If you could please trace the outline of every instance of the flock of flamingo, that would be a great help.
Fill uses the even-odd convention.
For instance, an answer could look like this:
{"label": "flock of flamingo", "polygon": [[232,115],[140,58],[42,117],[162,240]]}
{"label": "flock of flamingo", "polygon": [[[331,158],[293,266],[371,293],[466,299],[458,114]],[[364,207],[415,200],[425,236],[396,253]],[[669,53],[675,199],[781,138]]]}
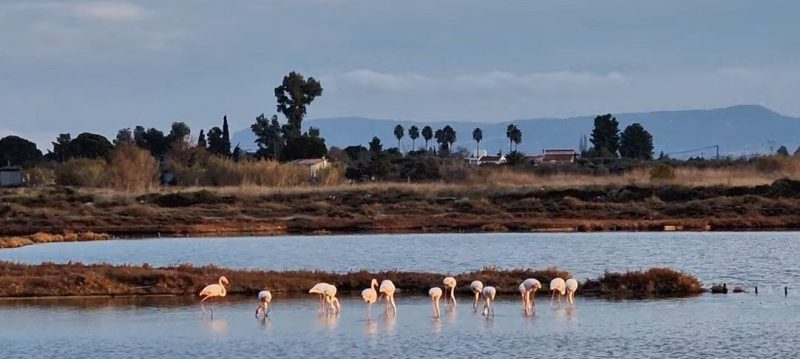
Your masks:
{"label": "flock of flamingo", "polygon": [[[384,280],[378,285],[377,279],[372,279],[369,288],[363,290],[361,295],[367,306],[368,314],[371,310],[371,305],[382,299],[384,303],[384,309],[387,313],[391,312],[393,316],[397,316],[397,308],[394,297],[396,288],[392,280]],[[336,286],[322,282],[315,284],[308,293],[319,296],[319,309],[324,312],[336,315],[342,310],[339,301],[336,297],[337,291]],[[494,316],[494,308],[493,304],[497,291],[494,286],[486,286],[479,280],[471,282],[470,287],[474,294],[473,310],[477,312],[478,306],[482,298],[484,303],[482,314],[486,316]],[[457,284],[455,277],[447,277],[443,279],[444,291],[439,287],[432,287],[427,294],[432,298],[433,318],[440,318],[439,300],[445,295],[445,304],[449,301],[456,307],[455,289]],[[555,278],[550,282],[551,298],[551,304],[556,295],[561,306],[561,297],[566,295],[569,305],[574,307],[574,295],[578,287],[578,280],[572,279]],[[543,287],[537,279],[528,278],[519,285],[519,289],[525,314],[532,315],[535,311],[535,292]],[[223,275],[217,283],[206,286],[199,294],[202,298],[201,305],[204,314],[206,313],[204,302],[212,297],[223,297],[227,294],[225,286],[230,284]],[[269,313],[272,296],[271,291],[265,290],[258,293],[259,304],[255,311],[256,318],[260,315],[267,317]],[[213,306],[210,312],[213,316]]]}

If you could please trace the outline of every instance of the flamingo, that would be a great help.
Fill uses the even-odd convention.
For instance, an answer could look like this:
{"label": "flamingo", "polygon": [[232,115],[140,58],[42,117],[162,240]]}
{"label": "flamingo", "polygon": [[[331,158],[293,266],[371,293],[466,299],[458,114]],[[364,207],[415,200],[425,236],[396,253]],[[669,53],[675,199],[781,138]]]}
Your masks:
{"label": "flamingo", "polygon": [[432,302],[433,308],[433,317],[436,318],[440,318],[439,301],[443,292],[441,288],[437,287],[434,287],[429,290],[428,294],[431,298],[433,303]]}
{"label": "flamingo", "polygon": [[[202,296],[201,305],[204,314],[206,313],[205,308],[203,302],[210,298],[215,297],[225,297],[227,293],[224,285],[228,285],[229,283],[226,277],[222,276],[219,279],[217,284],[212,284],[207,286],[203,288],[199,294],[199,296]],[[211,314],[213,317],[213,305],[211,308]]]}
{"label": "flamingo", "polygon": [[523,282],[521,286],[524,286],[526,292],[526,296],[525,300],[527,305],[526,308],[526,313],[533,310],[535,307],[535,292],[542,287],[540,282],[533,278],[528,278]]}
{"label": "flamingo", "polygon": [[327,286],[331,285],[330,284],[322,282],[315,284],[309,291],[310,294],[315,294],[319,296],[319,308],[320,310],[324,310],[324,290]]}
{"label": "flamingo", "polygon": [[560,305],[561,303],[561,298],[565,293],[565,285],[566,287],[565,281],[561,278],[555,278],[550,282],[550,286],[549,288],[552,293],[551,294],[551,304],[553,300],[553,298],[556,294],[557,291],[558,293],[558,300]]}
{"label": "flamingo", "polygon": [[470,285],[471,288],[475,296],[473,304],[473,307],[474,311],[477,311],[477,306],[480,300],[480,296],[483,289],[483,284],[481,281],[475,280]]}
{"label": "flamingo", "polygon": [[571,278],[567,280],[566,280],[565,284],[567,293],[567,297],[569,304],[574,306],[574,295],[578,288],[578,282],[575,278]]}
{"label": "flamingo", "polygon": [[393,309],[393,313],[396,317],[397,310],[394,298],[394,294],[396,290],[395,286],[391,280],[383,280],[380,285],[379,289],[381,296],[385,296],[385,310],[388,312],[390,305]]}
{"label": "flamingo", "polygon": [[255,312],[255,316],[258,317],[259,311],[263,311],[265,317],[267,317],[270,310],[270,303],[272,299],[271,291],[266,290],[258,292],[258,298],[260,303]]}
{"label": "flamingo", "polygon": [[326,301],[330,306],[331,310],[334,314],[338,314],[340,311],[340,304],[336,296],[337,292],[337,288],[333,285],[328,284],[324,289],[323,292]]}
{"label": "flamingo", "polygon": [[482,293],[485,302],[484,305],[483,315],[489,316],[490,311],[492,316],[494,316],[493,301],[496,295],[496,291],[495,287],[491,286],[487,286],[483,288]]}
{"label": "flamingo", "polygon": [[[443,279],[444,288],[445,286],[445,291],[450,290],[450,297],[454,307],[455,305],[456,307],[456,300],[454,295],[454,291],[457,284],[456,279],[453,277],[447,277]],[[445,303],[447,303],[447,298],[445,295]]]}
{"label": "flamingo", "polygon": [[378,287],[378,283],[376,279],[371,280],[370,288],[362,290],[361,294],[363,299],[368,305],[368,313],[372,312],[371,311],[371,305],[377,301],[377,294],[376,287]]}

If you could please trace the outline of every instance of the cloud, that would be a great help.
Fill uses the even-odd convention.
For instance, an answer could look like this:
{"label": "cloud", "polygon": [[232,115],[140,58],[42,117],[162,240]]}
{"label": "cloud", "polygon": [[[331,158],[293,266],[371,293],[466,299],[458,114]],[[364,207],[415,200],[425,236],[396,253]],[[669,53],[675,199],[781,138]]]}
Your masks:
{"label": "cloud", "polygon": [[10,4],[3,7],[7,9],[25,12],[46,12],[56,16],[66,16],[84,20],[110,22],[129,22],[142,20],[146,18],[148,13],[145,9],[137,5],[131,3],[118,1],[91,1],[81,2],[77,1],[63,3],[55,2],[33,3],[23,2]]}
{"label": "cloud", "polygon": [[323,81],[335,88],[356,86],[361,88],[385,91],[441,91],[446,90],[460,92],[490,90],[520,90],[536,92],[540,91],[591,90],[603,86],[611,86],[624,84],[629,80],[626,76],[618,72],[611,72],[603,74],[584,72],[565,71],[518,73],[503,71],[494,71],[464,74],[445,77],[432,77],[413,73],[403,74],[382,73],[366,69],[360,69],[336,75],[323,77]]}

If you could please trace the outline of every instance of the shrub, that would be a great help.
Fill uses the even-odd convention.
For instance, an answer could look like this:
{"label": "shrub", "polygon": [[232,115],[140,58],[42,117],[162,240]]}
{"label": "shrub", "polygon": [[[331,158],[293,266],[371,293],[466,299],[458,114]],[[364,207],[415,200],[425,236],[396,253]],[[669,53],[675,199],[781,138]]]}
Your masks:
{"label": "shrub", "polygon": [[108,167],[106,183],[110,187],[121,190],[128,191],[138,191],[148,189],[155,183],[158,175],[158,165],[155,159],[151,156],[150,152],[132,144],[123,144],[113,151],[111,155],[110,165]]}
{"label": "shrub", "polygon": [[659,181],[668,181],[676,179],[676,173],[675,169],[671,166],[665,163],[661,163],[653,168],[650,172],[650,180],[658,182]]}
{"label": "shrub", "polygon": [[60,185],[84,187],[101,187],[104,183],[104,176],[107,166],[105,161],[98,159],[93,159],[78,158],[71,159],[58,165],[55,170],[55,182]]}

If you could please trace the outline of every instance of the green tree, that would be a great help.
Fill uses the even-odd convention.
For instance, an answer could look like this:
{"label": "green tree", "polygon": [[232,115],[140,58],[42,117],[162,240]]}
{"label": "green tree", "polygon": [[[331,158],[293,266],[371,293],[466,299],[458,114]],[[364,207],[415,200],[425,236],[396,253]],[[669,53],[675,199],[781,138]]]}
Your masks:
{"label": "green tree", "polygon": [[227,118],[227,114],[223,116],[222,134],[222,138],[226,153],[230,153],[231,151],[231,147],[230,136]]}
{"label": "green tree", "polygon": [[160,159],[165,155],[169,148],[169,140],[162,132],[154,128],[151,128],[146,130],[141,126],[136,126],[133,132],[134,142],[140,147],[149,150],[156,159]]}
{"label": "green tree", "polygon": [[328,150],[327,149],[324,138],[310,136],[307,132],[298,137],[292,137],[286,138],[286,143],[281,152],[281,160],[286,161],[290,161],[299,159],[316,158],[320,158],[327,155]]}
{"label": "green tree", "polygon": [[415,141],[420,137],[420,133],[418,127],[414,125],[413,124],[410,128],[409,126],[408,133],[409,137],[412,141],[412,151],[416,151],[415,145]]}
{"label": "green tree", "polygon": [[522,142],[522,133],[520,129],[516,126],[515,125],[511,133],[511,140],[514,144],[514,148],[517,152],[519,144]]}
{"label": "green tree", "polygon": [[322,95],[322,88],[320,83],[311,76],[307,80],[300,74],[295,72],[291,72],[283,78],[282,84],[275,88],[274,93],[277,100],[277,110],[287,118],[288,122],[284,129],[284,133],[287,138],[300,136],[302,121],[307,112],[307,106],[311,104],[315,98]]}
{"label": "green tree", "polygon": [[191,131],[188,125],[183,122],[172,122],[171,129],[167,139],[167,141],[171,144],[178,142],[182,144],[188,143]]}
{"label": "green tree", "polygon": [[777,155],[783,156],[787,156],[788,157],[790,155],[787,147],[783,145],[781,146],[780,146],[776,152]]}
{"label": "green tree", "polygon": [[320,138],[320,132],[319,128],[311,126],[308,130],[307,132],[310,137]]}
{"label": "green tree", "polygon": [[8,164],[26,167],[30,167],[40,162],[43,158],[42,152],[37,148],[36,144],[23,138],[12,135],[0,139],[0,166],[4,166]]}
{"label": "green tree", "polygon": [[70,152],[69,146],[72,140],[70,133],[64,133],[58,135],[55,142],[52,142],[53,147],[52,158],[50,159],[60,162],[66,161],[69,158]]}
{"label": "green tree", "polygon": [[427,152],[429,148],[428,145],[430,140],[434,137],[434,133],[432,128],[429,126],[425,126],[422,130],[422,135],[425,140],[425,149]]}
{"label": "green tree", "polygon": [[369,151],[375,153],[380,152],[384,149],[379,138],[375,136],[369,143],[368,145],[369,147]]}
{"label": "green tree", "polygon": [[134,143],[133,134],[130,128],[124,128],[119,130],[113,142],[114,146],[119,146],[125,144],[130,144]]}
{"label": "green tree", "polygon": [[82,133],[70,142],[70,158],[86,158],[91,159],[104,158],[108,158],[110,153],[114,147],[110,141],[105,137],[101,135],[92,133]]}
{"label": "green tree", "polygon": [[204,133],[204,130],[201,129],[198,137],[197,146],[205,149],[207,146],[206,137]]}
{"label": "green tree", "polygon": [[480,149],[479,145],[483,138],[482,134],[482,130],[480,128],[476,128],[473,130],[472,137],[475,142],[476,140],[476,151],[475,156],[476,158],[480,157]]}
{"label": "green tree", "polygon": [[398,145],[397,146],[398,150],[400,150],[401,139],[403,138],[405,133],[404,129],[402,125],[399,124],[395,126],[394,130],[394,134],[398,141]]}
{"label": "green tree", "polygon": [[273,115],[270,121],[267,119],[264,114],[262,114],[256,118],[256,123],[250,126],[252,131],[256,137],[255,143],[260,147],[257,153],[258,157],[266,158],[279,159],[279,156],[285,144],[282,129],[278,119],[277,115]]}
{"label": "green tree", "polygon": [[506,136],[509,141],[509,152],[513,151],[512,150],[513,139],[512,138],[514,131],[516,128],[517,127],[513,124],[509,124],[506,129]]}
{"label": "green tree", "polygon": [[244,151],[240,148],[239,144],[237,144],[233,150],[232,153],[232,158],[234,162],[239,162]]}
{"label": "green tree", "polygon": [[208,144],[208,150],[213,154],[226,157],[230,155],[230,153],[228,150],[228,143],[225,142],[223,135],[223,131],[218,127],[212,127],[208,132],[206,137]]}
{"label": "green tree", "polygon": [[619,124],[615,117],[610,114],[605,114],[607,115],[597,116],[594,120],[594,128],[592,131],[590,140],[594,148],[594,152],[598,154],[603,153],[608,153],[613,157],[617,157],[617,153],[620,145]]}
{"label": "green tree", "polygon": [[652,160],[653,156],[653,139],[651,134],[647,131],[637,122],[626,127],[623,132],[620,139],[619,154],[624,158],[644,160]]}
{"label": "green tree", "polygon": [[456,132],[451,126],[447,125],[443,128],[444,141],[447,143],[447,148],[449,152],[452,148],[452,146],[456,141]]}

